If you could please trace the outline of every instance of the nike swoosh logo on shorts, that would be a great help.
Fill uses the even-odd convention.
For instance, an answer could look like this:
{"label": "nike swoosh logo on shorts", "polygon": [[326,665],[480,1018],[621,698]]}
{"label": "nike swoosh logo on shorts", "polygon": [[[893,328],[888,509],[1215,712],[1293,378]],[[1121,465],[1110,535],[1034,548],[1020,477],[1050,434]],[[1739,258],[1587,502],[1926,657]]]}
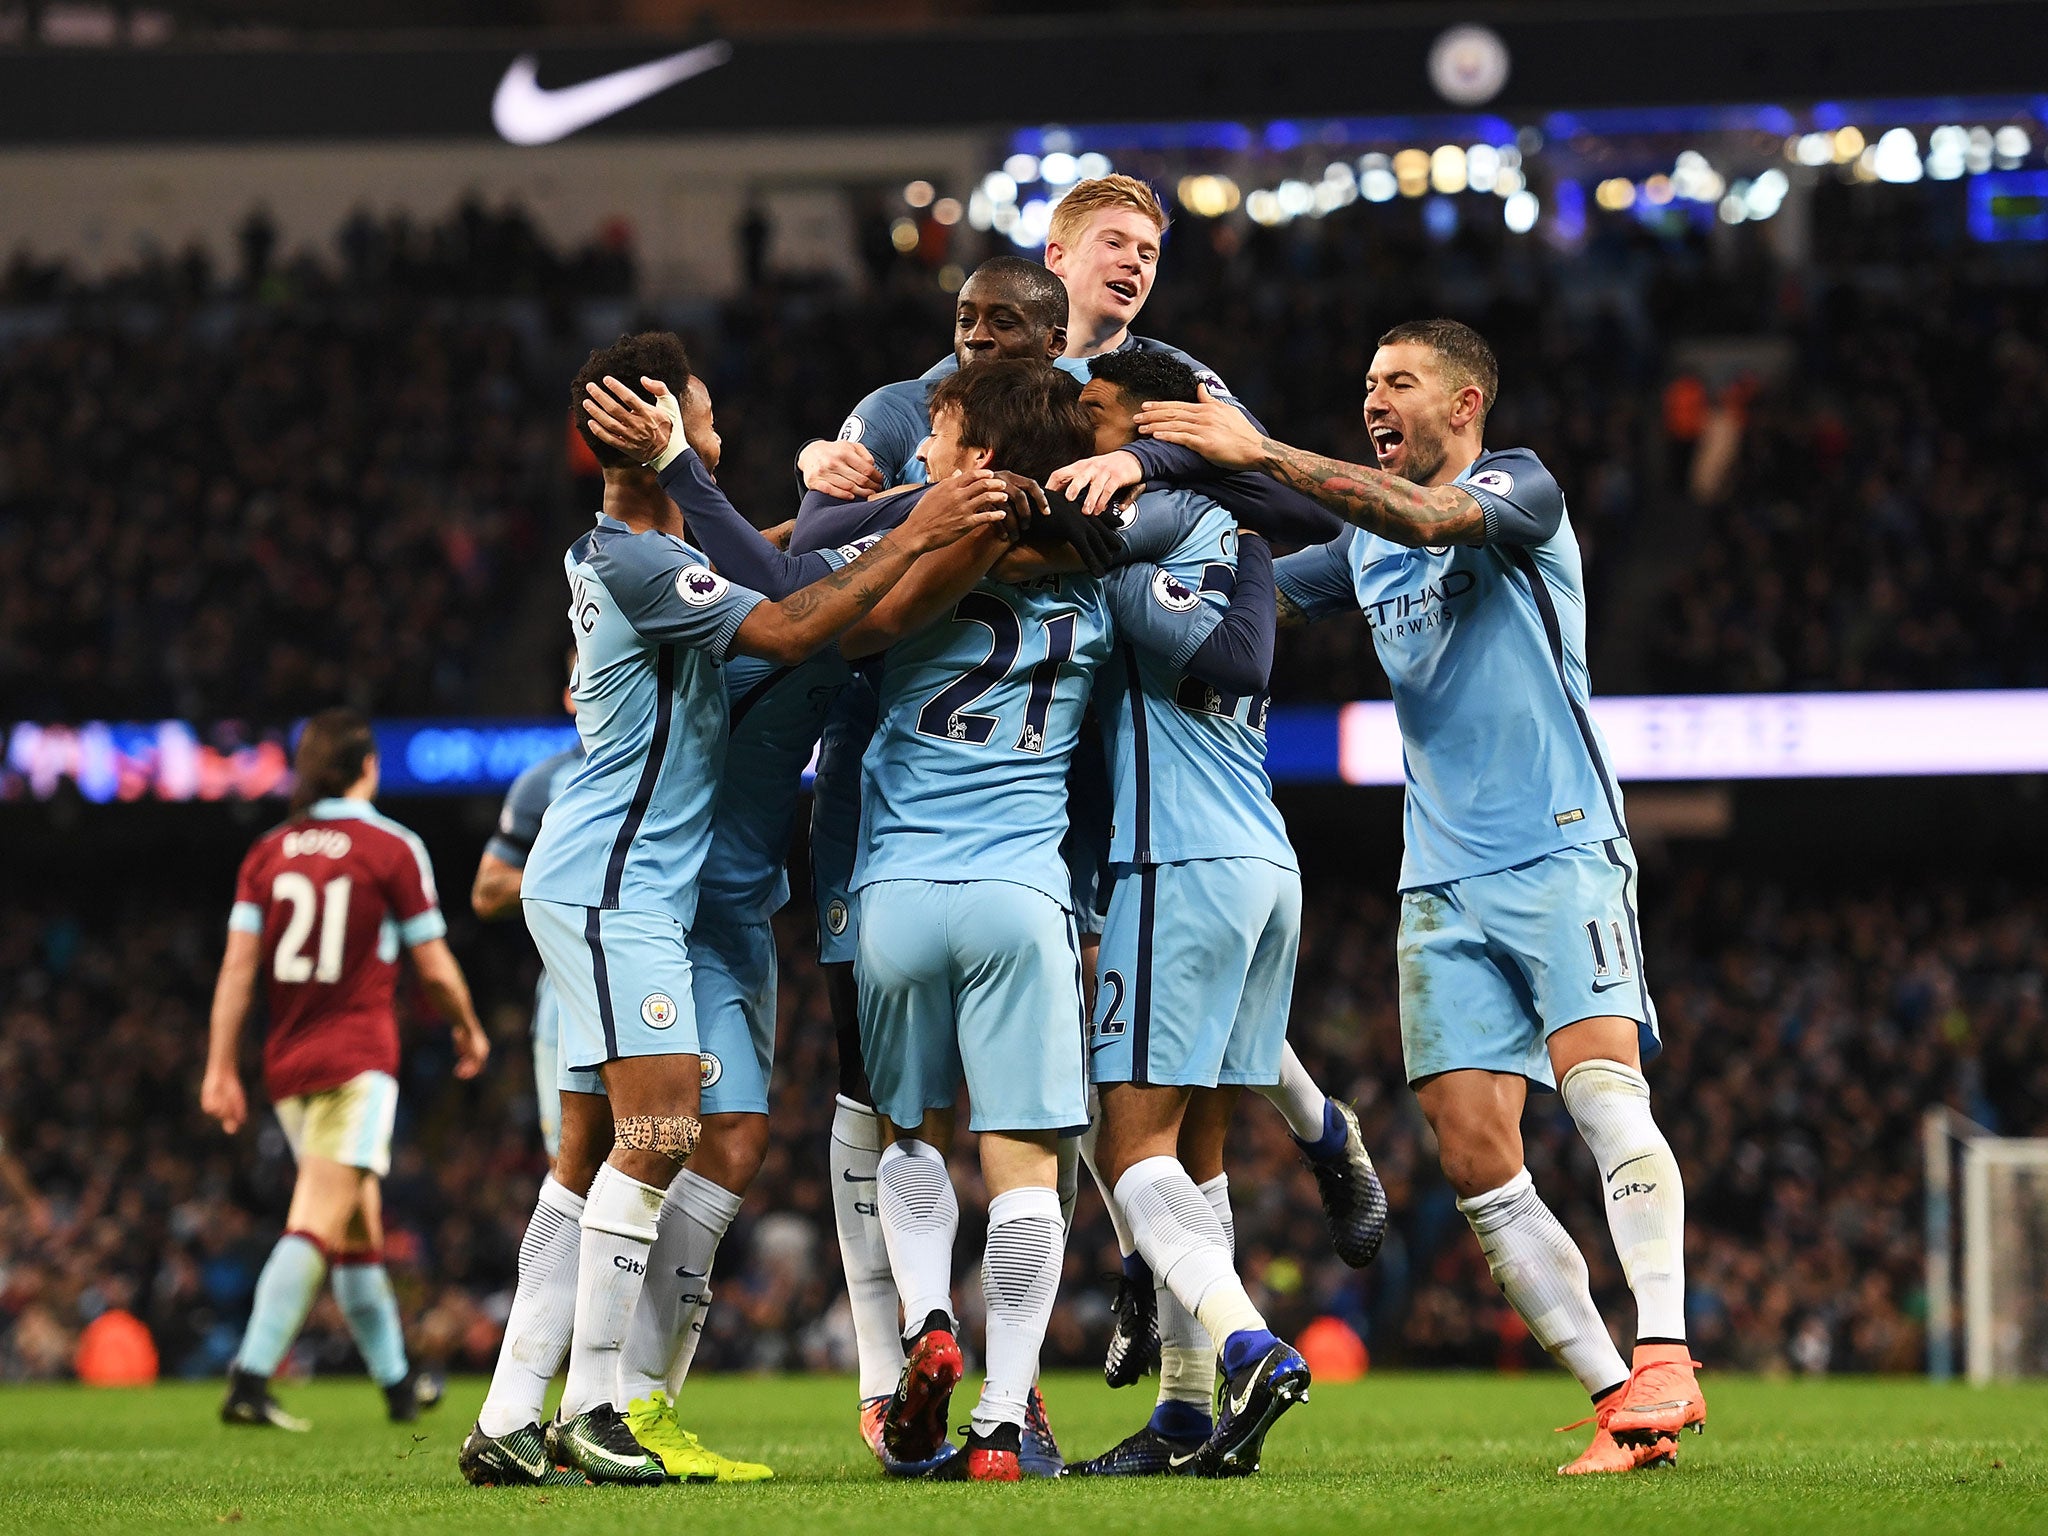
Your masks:
{"label": "nike swoosh logo on shorts", "polygon": [[842,1170],[842,1179],[847,1182],[875,1182],[878,1176],[861,1176],[853,1174],[850,1170]]}
{"label": "nike swoosh logo on shorts", "polygon": [[1590,990],[1597,994],[1620,987],[1636,985],[1632,978],[1612,981],[1592,983]]}
{"label": "nike swoosh logo on shorts", "polygon": [[654,96],[673,85],[721,66],[733,56],[730,43],[716,40],[648,63],[609,73],[575,85],[549,90],[537,84],[537,55],[526,52],[515,59],[499,83],[492,102],[492,121],[502,138],[515,145],[536,146],[556,142]]}

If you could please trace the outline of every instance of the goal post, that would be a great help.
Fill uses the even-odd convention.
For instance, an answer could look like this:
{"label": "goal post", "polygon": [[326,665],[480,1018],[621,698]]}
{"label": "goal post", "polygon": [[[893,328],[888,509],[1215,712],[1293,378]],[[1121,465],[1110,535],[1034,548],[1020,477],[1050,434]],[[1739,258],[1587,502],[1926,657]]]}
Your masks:
{"label": "goal post", "polygon": [[[2048,1138],[2003,1138],[1952,1110],[1937,1105],[1922,1117],[1926,1192],[1928,1370],[1935,1379],[1950,1379],[1961,1363],[1973,1383],[2048,1373]],[[1960,1299],[1956,1284],[1958,1250],[1961,1258]],[[1956,1348],[1959,1321],[1962,1349]]]}

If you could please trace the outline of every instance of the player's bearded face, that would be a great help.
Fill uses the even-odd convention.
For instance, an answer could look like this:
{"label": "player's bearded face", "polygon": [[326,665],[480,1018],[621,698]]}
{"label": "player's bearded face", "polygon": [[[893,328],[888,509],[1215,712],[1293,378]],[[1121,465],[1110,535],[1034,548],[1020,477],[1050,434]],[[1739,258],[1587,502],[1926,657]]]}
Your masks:
{"label": "player's bearded face", "polygon": [[934,482],[964,470],[983,466],[989,459],[987,450],[967,447],[960,440],[962,417],[956,408],[933,413],[931,433],[920,444],[918,456],[925,466],[928,479]]}
{"label": "player's bearded face", "polygon": [[1449,418],[1456,399],[1445,387],[1434,358],[1423,348],[1398,345],[1378,350],[1368,374],[1363,416],[1379,469],[1419,484],[1427,484],[1448,458]]}

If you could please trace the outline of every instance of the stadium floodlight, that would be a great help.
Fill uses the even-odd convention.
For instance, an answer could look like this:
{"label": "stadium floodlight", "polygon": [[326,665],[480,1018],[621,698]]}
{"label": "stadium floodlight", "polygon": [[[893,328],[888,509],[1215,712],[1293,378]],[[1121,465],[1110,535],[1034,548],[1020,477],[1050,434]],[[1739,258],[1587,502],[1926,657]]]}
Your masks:
{"label": "stadium floodlight", "polygon": [[917,248],[920,237],[917,223],[909,218],[903,217],[891,222],[890,235],[892,246],[900,253],[907,254]]}
{"label": "stadium floodlight", "polygon": [[1250,193],[1245,200],[1246,214],[1256,223],[1269,227],[1285,222],[1286,216],[1282,210],[1277,194],[1269,189],[1258,189]]}
{"label": "stadium floodlight", "polygon": [[1722,222],[1732,225],[1741,224],[1749,218],[1745,196],[1750,186],[1747,181],[1738,180],[1721,200],[1717,208],[1718,216]]}
{"label": "stadium floodlight", "polygon": [[1398,196],[1399,186],[1388,156],[1374,152],[1361,157],[1359,164],[1359,185],[1362,196],[1369,202],[1385,203]]}
{"label": "stadium floodlight", "polygon": [[1969,140],[1968,132],[1961,125],[1949,124],[1936,127],[1930,134],[1926,162],[1926,173],[1931,180],[1944,181],[1959,179],[1964,173]]}
{"label": "stadium floodlight", "polygon": [[1504,199],[1510,198],[1524,190],[1526,182],[1523,172],[1518,167],[1504,166],[1496,175],[1493,189],[1496,195]]}
{"label": "stadium floodlight", "polygon": [[2017,125],[2009,124],[1998,129],[1993,136],[1993,148],[1997,166],[2001,169],[2017,169],[2023,164],[2031,148],[2031,140],[2025,129]]}
{"label": "stadium floodlight", "polygon": [[1923,1115],[1928,1369],[1937,1380],[1952,1377],[1957,1363],[1955,1263],[1958,1235],[1955,1184],[1960,1162],[1963,1359],[1971,1382],[2048,1374],[2048,1138],[2003,1138],[1946,1106],[1933,1106]]}
{"label": "stadium floodlight", "polygon": [[906,185],[902,194],[904,202],[911,207],[921,209],[929,206],[933,201],[936,194],[933,184],[928,180],[916,179]]}
{"label": "stadium floodlight", "polygon": [[1875,145],[1872,166],[1879,180],[1892,184],[1909,184],[1921,180],[1923,171],[1917,140],[1909,128],[1895,127],[1882,134]]}
{"label": "stadium floodlight", "polygon": [[1431,162],[1428,152],[1416,148],[1402,149],[1392,158],[1392,168],[1402,197],[1421,198],[1428,190]]}
{"label": "stadium floodlight", "polygon": [[1438,146],[1430,158],[1430,184],[1437,193],[1456,194],[1467,189],[1466,155],[1462,147],[1454,144]]}
{"label": "stadium floodlight", "polygon": [[1060,187],[1069,186],[1080,179],[1079,165],[1075,156],[1064,151],[1046,155],[1040,162],[1040,174],[1044,182],[1050,186]]}
{"label": "stadium floodlight", "polygon": [[956,198],[946,197],[937,200],[932,206],[932,217],[935,222],[943,226],[950,226],[958,223],[964,211],[961,204]]}
{"label": "stadium floodlight", "polygon": [[1595,200],[1598,206],[1610,212],[1625,211],[1636,203],[1637,193],[1634,183],[1625,177],[1614,177],[1601,181],[1595,189]]}
{"label": "stadium floodlight", "polygon": [[1846,125],[1834,132],[1832,139],[1833,161],[1838,164],[1847,164],[1855,161],[1864,151],[1866,144],[1865,136],[1853,125]]}
{"label": "stadium floodlight", "polygon": [[1968,131],[1965,155],[1965,168],[1972,175],[1982,174],[1992,169],[1994,154],[1994,137],[1990,130],[1981,126],[1975,126]]}
{"label": "stadium floodlight", "polygon": [[1015,202],[1019,190],[1017,180],[1005,171],[993,171],[983,178],[981,190],[992,204]]}
{"label": "stadium floodlight", "polygon": [[1746,216],[1752,220],[1768,220],[1779,211],[1790,188],[1790,180],[1783,171],[1773,167],[1765,171],[1749,184],[1742,195]]}
{"label": "stadium floodlight", "polygon": [[1035,155],[1020,152],[1010,155],[1004,162],[1002,169],[1017,184],[1027,184],[1037,182],[1040,174],[1040,161]]}
{"label": "stadium floodlight", "polygon": [[979,188],[970,194],[967,206],[967,220],[971,228],[980,231],[989,231],[993,226],[993,213],[996,205],[987,192]]}
{"label": "stadium floodlight", "polygon": [[1094,179],[1109,175],[1112,170],[1112,164],[1108,158],[1098,152],[1088,152],[1076,158],[1076,169],[1080,179]]}
{"label": "stadium floodlight", "polygon": [[1540,203],[1534,194],[1524,190],[1511,195],[1503,204],[1503,218],[1506,226],[1512,233],[1525,234],[1534,229],[1540,214]]}
{"label": "stadium floodlight", "polygon": [[1306,181],[1290,179],[1281,181],[1276,191],[1279,207],[1284,217],[1290,219],[1307,214],[1315,209],[1315,191]]}
{"label": "stadium floodlight", "polygon": [[1465,164],[1467,184],[1470,190],[1477,193],[1492,193],[1501,168],[1501,153],[1493,146],[1486,144],[1476,144],[1465,150]]}
{"label": "stadium floodlight", "polygon": [[1806,133],[1798,137],[1794,146],[1794,156],[1799,164],[1811,167],[1816,167],[1833,163],[1836,158],[1834,136],[1828,133],[1815,131]]}
{"label": "stadium floodlight", "polygon": [[1008,233],[1014,244],[1026,249],[1036,249],[1043,246],[1049,231],[1052,203],[1043,198],[1032,198],[1021,207],[1016,224]]}

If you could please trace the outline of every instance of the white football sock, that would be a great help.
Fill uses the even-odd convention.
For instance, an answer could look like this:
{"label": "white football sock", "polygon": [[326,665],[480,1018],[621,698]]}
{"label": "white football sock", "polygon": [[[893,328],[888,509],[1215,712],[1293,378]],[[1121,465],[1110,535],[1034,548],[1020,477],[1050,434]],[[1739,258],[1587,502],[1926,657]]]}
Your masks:
{"label": "white football sock", "polygon": [[982,1279],[986,1311],[986,1381],[971,1418],[975,1432],[986,1434],[1001,1422],[1023,1426],[1028,1395],[1037,1377],[1039,1356],[1060,1279],[1065,1233],[1057,1191],[1043,1186],[1009,1190],[990,1200]]}
{"label": "white football sock", "polygon": [[902,1367],[901,1315],[879,1212],[878,1160],[882,1150],[882,1125],[875,1110],[838,1095],[829,1143],[832,1202],[855,1339],[861,1401],[892,1394]]}
{"label": "white football sock", "polygon": [[1638,1307],[1637,1339],[1685,1340],[1684,1271],[1684,1195],[1681,1171],[1651,1112],[1649,1086],[1640,1071],[1612,1060],[1593,1060],[1574,1066],[1559,1084],[1559,1094],[1577,1124],[1602,1173],[1609,1228]]}
{"label": "white football sock", "polygon": [[1214,1210],[1175,1158],[1159,1155],[1134,1164],[1118,1181],[1115,1194],[1130,1221],[1138,1249],[1154,1273],[1198,1319],[1214,1341],[1222,1342],[1243,1329],[1264,1329],[1265,1323],[1236,1275],[1229,1246]]}
{"label": "white football sock", "polygon": [[1198,1319],[1183,1306],[1168,1286],[1155,1277],[1156,1304],[1161,1344],[1158,1402],[1181,1401],[1209,1411],[1213,1401],[1215,1378],[1215,1346]]}
{"label": "white football sock", "polygon": [[1225,1237],[1226,1243],[1234,1257],[1235,1245],[1234,1217],[1229,1196],[1229,1182],[1227,1173],[1220,1173],[1214,1177],[1197,1185],[1198,1190],[1205,1198],[1216,1215]]}
{"label": "white football sock", "polygon": [[1621,1384],[1629,1374],[1590,1298],[1588,1271],[1584,1259],[1561,1224],[1536,1193],[1526,1167],[1504,1186],[1457,1203],[1479,1240],[1495,1281],[1541,1345],[1579,1380],[1590,1395]]}
{"label": "white football sock", "polygon": [[632,1178],[607,1162],[595,1177],[581,1220],[575,1324],[570,1347],[567,1380],[557,1414],[564,1423],[600,1403],[616,1403],[621,1347],[643,1289],[649,1253],[656,1238],[665,1191]]}
{"label": "white football sock", "polygon": [[879,1214],[896,1289],[902,1299],[906,1328],[919,1328],[930,1311],[942,1310],[952,1316],[951,1285],[953,1251],[960,1215],[947,1164],[937,1148],[916,1139],[898,1140],[882,1152],[878,1161]]}
{"label": "white football sock", "polygon": [[712,1293],[710,1277],[717,1246],[741,1207],[741,1198],[686,1168],[680,1171],[665,1196],[658,1222],[658,1233],[647,1258],[647,1276],[620,1355],[618,1396],[613,1400],[622,1413],[631,1403],[667,1389],[673,1398],[686,1374]]}
{"label": "white football sock", "polygon": [[1254,1091],[1269,1101],[1284,1117],[1292,1134],[1301,1141],[1314,1142],[1322,1136],[1325,1126],[1325,1107],[1327,1096],[1300,1061],[1290,1043],[1283,1048],[1279,1082],[1273,1085],[1254,1085]]}
{"label": "white football sock", "polygon": [[506,1435],[540,1419],[547,1389],[567,1354],[575,1316],[581,1217],[586,1201],[550,1177],[545,1180],[519,1249],[517,1287],[486,1399],[478,1418],[484,1433],[494,1436]]}

